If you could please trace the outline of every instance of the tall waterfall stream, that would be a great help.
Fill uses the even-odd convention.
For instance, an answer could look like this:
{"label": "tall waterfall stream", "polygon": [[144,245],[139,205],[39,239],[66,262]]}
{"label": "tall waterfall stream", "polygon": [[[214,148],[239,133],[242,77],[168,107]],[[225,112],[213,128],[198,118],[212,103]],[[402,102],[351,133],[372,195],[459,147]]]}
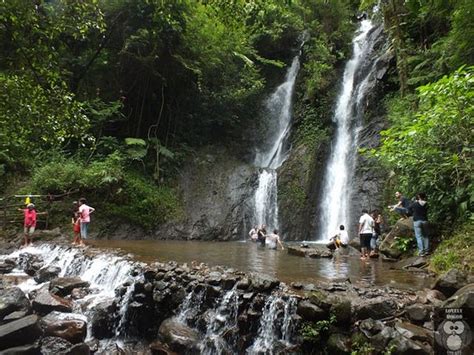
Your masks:
{"label": "tall waterfall stream", "polygon": [[[337,230],[339,225],[343,224],[349,231],[354,223],[350,203],[353,192],[351,183],[354,175],[358,145],[358,138],[362,125],[362,110],[361,103],[368,91],[367,80],[375,67],[370,60],[374,43],[377,38],[369,35],[374,26],[370,20],[362,20],[359,26],[358,34],[353,38],[353,56],[347,63],[345,67],[342,84],[333,118],[336,128],[334,140],[329,159],[326,168],[320,202],[319,232],[316,240],[325,241]],[[368,63],[371,68],[367,73],[363,72]]]}

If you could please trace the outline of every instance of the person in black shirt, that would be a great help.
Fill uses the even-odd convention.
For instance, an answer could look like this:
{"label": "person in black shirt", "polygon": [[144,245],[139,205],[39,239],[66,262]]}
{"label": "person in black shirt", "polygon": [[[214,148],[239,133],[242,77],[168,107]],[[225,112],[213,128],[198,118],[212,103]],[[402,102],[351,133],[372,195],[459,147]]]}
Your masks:
{"label": "person in black shirt", "polygon": [[429,254],[429,239],[425,231],[428,218],[427,216],[428,212],[428,207],[426,199],[426,194],[422,193],[418,193],[416,196],[416,201],[409,207],[408,212],[413,215],[415,238],[416,236],[418,250],[420,256],[425,256]]}
{"label": "person in black shirt", "polygon": [[407,218],[409,214],[410,200],[404,196],[398,191],[395,193],[395,197],[398,199],[398,203],[394,205],[388,207],[390,210],[399,213],[402,217],[403,218]]}

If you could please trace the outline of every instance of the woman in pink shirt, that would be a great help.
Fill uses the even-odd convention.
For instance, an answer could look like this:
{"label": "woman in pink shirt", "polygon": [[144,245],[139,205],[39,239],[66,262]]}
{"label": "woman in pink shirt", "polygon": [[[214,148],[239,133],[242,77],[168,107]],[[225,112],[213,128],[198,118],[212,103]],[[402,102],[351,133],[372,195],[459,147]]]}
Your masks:
{"label": "woman in pink shirt", "polygon": [[29,246],[32,242],[33,234],[35,230],[36,227],[37,215],[34,204],[30,203],[29,202],[26,209],[19,209],[20,212],[21,210],[24,214],[24,246]]}
{"label": "woman in pink shirt", "polygon": [[80,245],[85,245],[84,240],[87,239],[88,235],[88,226],[90,222],[90,214],[96,210],[92,207],[88,206],[86,203],[86,199],[84,198],[80,198],[79,201],[80,224],[80,239],[79,241]]}

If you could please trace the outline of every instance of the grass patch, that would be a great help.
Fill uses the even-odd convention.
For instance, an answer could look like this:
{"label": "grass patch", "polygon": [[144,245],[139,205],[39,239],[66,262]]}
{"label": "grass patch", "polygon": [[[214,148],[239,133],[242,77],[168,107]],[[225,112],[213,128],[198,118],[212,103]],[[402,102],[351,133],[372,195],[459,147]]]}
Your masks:
{"label": "grass patch", "polygon": [[441,273],[454,268],[466,271],[469,273],[474,271],[474,228],[472,224],[468,224],[463,227],[449,236],[445,236],[434,253],[430,261],[430,268],[437,272]]}

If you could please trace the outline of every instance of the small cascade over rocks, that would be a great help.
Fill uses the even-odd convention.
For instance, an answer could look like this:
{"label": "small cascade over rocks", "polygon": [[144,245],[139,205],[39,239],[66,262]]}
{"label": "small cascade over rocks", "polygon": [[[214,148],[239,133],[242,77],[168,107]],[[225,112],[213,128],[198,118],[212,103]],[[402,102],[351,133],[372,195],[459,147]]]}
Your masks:
{"label": "small cascade over rocks", "polygon": [[[86,354],[92,351],[97,354],[124,353],[154,354],[159,353],[221,354],[240,353],[253,354],[310,353],[317,342],[328,353],[351,352],[350,336],[362,337],[375,348],[374,353],[381,353],[393,343],[421,354],[432,352],[429,336],[433,333],[426,330],[432,308],[452,301],[429,290],[414,292],[381,287],[373,288],[356,286],[346,281],[317,285],[295,285],[294,289],[308,292],[305,297],[295,294],[291,288],[264,274],[247,274],[230,268],[199,263],[180,264],[173,262],[147,264],[134,261],[132,257],[111,251],[106,252],[91,248],[80,249],[62,245],[43,244],[0,256],[0,262],[14,266],[10,273],[0,274],[0,350],[17,351],[17,347],[27,347],[31,352],[48,354],[61,352]],[[33,277],[24,273],[32,264],[55,272],[61,267],[58,277],[43,283],[36,283]],[[427,342],[409,336],[405,329],[416,330]],[[409,318],[404,318],[404,309],[410,309]]]}

